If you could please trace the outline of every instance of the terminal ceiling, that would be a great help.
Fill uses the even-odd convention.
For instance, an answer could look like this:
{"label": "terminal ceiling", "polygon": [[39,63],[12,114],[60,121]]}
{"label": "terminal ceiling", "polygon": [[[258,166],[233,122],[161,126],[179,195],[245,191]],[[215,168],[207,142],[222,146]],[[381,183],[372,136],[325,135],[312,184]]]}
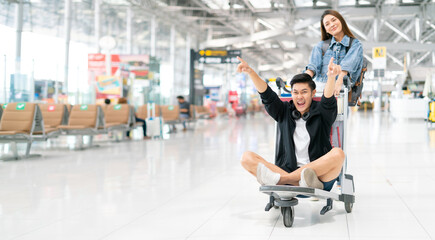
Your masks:
{"label": "terminal ceiling", "polygon": [[[121,43],[126,42],[126,25],[128,8],[132,12],[133,26],[133,45],[149,48],[150,20],[154,16],[159,25],[174,25],[178,32],[185,36],[187,32],[197,41],[196,48],[225,49],[242,49],[243,56],[261,71],[279,74],[299,70],[306,65],[313,45],[320,40],[320,16],[325,9],[336,9],[342,13],[352,31],[363,43],[366,58],[371,61],[372,47],[387,46],[388,68],[395,70],[403,69],[404,59],[407,55],[410,68],[417,66],[433,67],[435,62],[435,1],[405,0],[322,0],[305,1],[299,0],[123,0],[101,0],[101,36],[112,35]],[[24,0],[24,31],[40,32],[62,37],[64,33],[64,9],[65,1],[53,0]],[[95,0],[72,0],[72,40],[91,43],[95,42]],[[0,23],[14,28],[15,8],[19,0],[0,0]],[[170,48],[161,44],[157,47]],[[117,45],[121,49],[123,44]]]}

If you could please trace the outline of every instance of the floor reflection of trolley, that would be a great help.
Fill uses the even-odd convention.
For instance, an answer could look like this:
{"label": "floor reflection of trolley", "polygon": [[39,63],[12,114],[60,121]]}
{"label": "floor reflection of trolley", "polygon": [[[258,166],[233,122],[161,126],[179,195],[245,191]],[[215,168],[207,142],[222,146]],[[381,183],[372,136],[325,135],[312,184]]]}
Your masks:
{"label": "floor reflection of trolley", "polygon": [[[341,192],[339,193],[331,192],[319,189],[295,186],[283,185],[276,185],[270,186],[266,185],[260,187],[260,192],[270,195],[270,201],[264,210],[268,211],[272,208],[281,208],[281,212],[283,216],[284,225],[287,227],[291,227],[293,223],[295,212],[294,208],[298,203],[298,197],[316,197],[322,199],[326,199],[326,206],[324,206],[320,212],[321,216],[333,208],[333,200],[344,202],[345,209],[347,213],[351,212],[355,201],[353,176],[349,174],[346,174],[347,154],[343,166],[342,171],[339,177],[341,186]],[[342,92],[337,100],[343,102],[343,105],[339,104],[339,109],[337,117],[332,129],[331,140],[332,143],[336,142],[338,144],[332,144],[337,147],[341,147],[346,154],[346,125],[348,106],[348,92],[346,88],[343,94]],[[284,101],[290,101],[292,98],[280,98]],[[277,128],[277,137],[279,133],[279,128]],[[319,101],[319,97],[313,99]],[[336,132],[336,137],[334,137],[335,133]],[[340,105],[342,106],[340,110]]]}

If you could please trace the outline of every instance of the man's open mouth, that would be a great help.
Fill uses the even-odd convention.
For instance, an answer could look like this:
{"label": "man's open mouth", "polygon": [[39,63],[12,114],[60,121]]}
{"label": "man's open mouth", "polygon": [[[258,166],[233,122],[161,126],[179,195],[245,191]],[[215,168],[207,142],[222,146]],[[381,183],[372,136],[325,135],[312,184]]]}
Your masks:
{"label": "man's open mouth", "polygon": [[298,102],[296,103],[298,107],[303,107],[305,105],[305,101],[303,102]]}

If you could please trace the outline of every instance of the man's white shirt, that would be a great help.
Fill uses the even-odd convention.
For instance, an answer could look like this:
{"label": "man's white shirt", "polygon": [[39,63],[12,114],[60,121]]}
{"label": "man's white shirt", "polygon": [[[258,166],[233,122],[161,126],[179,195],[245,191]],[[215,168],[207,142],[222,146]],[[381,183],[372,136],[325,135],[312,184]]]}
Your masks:
{"label": "man's white shirt", "polygon": [[310,137],[306,127],[306,121],[301,118],[297,120],[295,120],[296,124],[295,132],[294,133],[293,137],[295,145],[295,152],[297,160],[297,164],[299,168],[300,167],[309,163],[310,162],[308,150],[310,141]]}

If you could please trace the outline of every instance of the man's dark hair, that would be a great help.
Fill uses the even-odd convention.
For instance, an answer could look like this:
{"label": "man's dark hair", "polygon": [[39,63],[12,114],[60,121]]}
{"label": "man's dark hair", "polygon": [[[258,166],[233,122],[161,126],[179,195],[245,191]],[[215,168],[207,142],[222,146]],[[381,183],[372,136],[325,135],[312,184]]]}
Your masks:
{"label": "man's dark hair", "polygon": [[111,100],[107,98],[104,100],[105,104],[110,104],[111,102]]}
{"label": "man's dark hair", "polygon": [[312,91],[315,90],[316,86],[315,82],[313,81],[311,76],[309,74],[305,73],[300,73],[302,74],[298,74],[293,77],[290,83],[290,84],[293,89],[293,85],[297,83],[308,83],[308,84]]}
{"label": "man's dark hair", "polygon": [[183,99],[184,101],[184,97],[182,96],[178,96],[175,98],[179,99]]}

